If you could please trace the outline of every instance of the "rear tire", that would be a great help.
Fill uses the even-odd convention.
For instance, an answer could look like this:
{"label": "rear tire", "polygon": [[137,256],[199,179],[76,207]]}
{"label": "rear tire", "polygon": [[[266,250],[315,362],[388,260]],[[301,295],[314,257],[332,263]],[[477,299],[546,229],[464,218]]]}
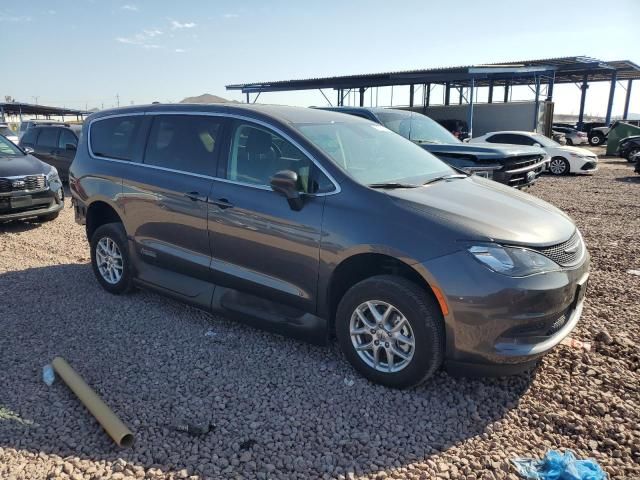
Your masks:
{"label": "rear tire", "polygon": [[570,138],[566,138],[566,145],[571,146],[573,146],[573,142]]}
{"label": "rear tire", "polygon": [[633,158],[633,157],[636,153],[640,152],[640,149],[636,148],[634,148],[629,151],[626,156],[627,161],[631,163],[635,161]]}
{"label": "rear tire", "polygon": [[604,143],[605,137],[601,134],[594,134],[589,136],[589,144],[592,146],[598,146]]}
{"label": "rear tire", "polygon": [[340,301],[336,315],[336,334],[342,350],[353,367],[370,381],[394,388],[405,388],[418,385],[434,374],[443,362],[445,346],[444,321],[438,304],[426,290],[404,278],[390,275],[380,275],[361,281],[349,289]]}
{"label": "rear tire", "polygon": [[104,289],[113,294],[122,294],[131,291],[133,287],[133,276],[132,267],[128,250],[128,243],[125,230],[121,223],[110,223],[98,227],[92,236],[90,244],[92,268],[98,281]]}

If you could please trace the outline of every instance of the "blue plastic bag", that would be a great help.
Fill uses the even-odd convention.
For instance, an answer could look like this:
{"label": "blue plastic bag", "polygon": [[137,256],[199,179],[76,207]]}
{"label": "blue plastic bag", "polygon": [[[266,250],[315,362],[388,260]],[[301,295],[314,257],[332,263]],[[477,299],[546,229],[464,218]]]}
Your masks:
{"label": "blue plastic bag", "polygon": [[563,454],[554,450],[550,450],[545,455],[543,459],[539,460],[527,458],[519,458],[512,461],[520,475],[527,479],[534,480],[606,480],[608,476],[594,459],[578,460],[573,452],[569,450]]}

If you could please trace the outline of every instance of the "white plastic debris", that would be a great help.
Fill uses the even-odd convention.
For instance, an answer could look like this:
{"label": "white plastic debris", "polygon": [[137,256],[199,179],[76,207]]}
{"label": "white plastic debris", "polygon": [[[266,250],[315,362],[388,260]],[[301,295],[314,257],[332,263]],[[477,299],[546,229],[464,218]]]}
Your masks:
{"label": "white plastic debris", "polygon": [[577,350],[591,351],[591,342],[585,342],[569,337],[565,337],[561,342],[561,344]]}
{"label": "white plastic debris", "polygon": [[352,387],[354,385],[355,381],[352,379],[345,377],[344,380],[344,384],[349,387]]}
{"label": "white plastic debris", "polygon": [[43,367],[42,372],[42,377],[44,382],[47,386],[51,386],[53,383],[55,379],[55,373],[51,365],[49,364],[48,364]]}
{"label": "white plastic debris", "polygon": [[640,270],[627,270],[627,273],[633,275],[640,276]]}
{"label": "white plastic debris", "polygon": [[217,332],[216,332],[211,329],[210,329],[205,332],[205,337],[213,337],[217,336]]}

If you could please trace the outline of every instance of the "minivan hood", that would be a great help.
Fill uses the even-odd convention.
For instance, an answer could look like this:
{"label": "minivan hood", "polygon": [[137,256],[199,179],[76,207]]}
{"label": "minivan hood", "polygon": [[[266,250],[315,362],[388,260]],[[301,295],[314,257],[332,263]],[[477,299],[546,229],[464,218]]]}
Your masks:
{"label": "minivan hood", "polygon": [[40,174],[44,174],[48,173],[51,167],[38,159],[31,155],[17,156],[19,157],[9,156],[4,156],[0,155],[0,177],[7,177],[29,175]]}
{"label": "minivan hood", "polygon": [[490,241],[504,244],[543,247],[565,242],[574,232],[576,227],[567,215],[555,207],[531,195],[493,181],[475,175],[462,179],[443,180],[419,188],[386,190],[387,194],[400,200],[401,206],[419,211],[444,226],[454,229],[460,240]]}
{"label": "minivan hood", "polygon": [[545,155],[544,151],[538,147],[514,145],[498,144],[459,143],[453,144],[420,144],[421,147],[433,154],[440,155],[452,154],[457,156],[464,155],[471,155],[475,157],[479,160],[501,160],[507,158],[516,156],[537,155]]}

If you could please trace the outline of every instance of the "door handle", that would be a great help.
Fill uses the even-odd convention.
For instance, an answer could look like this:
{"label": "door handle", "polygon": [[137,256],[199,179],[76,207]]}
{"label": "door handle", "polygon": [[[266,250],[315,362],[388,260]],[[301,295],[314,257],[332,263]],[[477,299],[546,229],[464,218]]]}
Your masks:
{"label": "door handle", "polygon": [[193,201],[199,201],[206,202],[207,200],[208,199],[204,196],[200,196],[199,192],[188,192],[183,195]]}
{"label": "door handle", "polygon": [[234,205],[224,198],[220,198],[222,199],[213,200],[215,199],[209,200],[209,204],[210,203],[217,206],[221,209],[223,210],[225,209],[232,208]]}

